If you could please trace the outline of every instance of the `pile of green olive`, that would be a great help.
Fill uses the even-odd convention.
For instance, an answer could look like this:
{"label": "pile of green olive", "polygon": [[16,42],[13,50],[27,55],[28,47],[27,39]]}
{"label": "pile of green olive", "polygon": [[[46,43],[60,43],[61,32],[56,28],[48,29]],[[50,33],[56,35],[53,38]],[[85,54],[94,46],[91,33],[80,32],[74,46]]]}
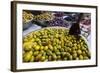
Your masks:
{"label": "pile of green olive", "polygon": [[23,11],[23,22],[24,24],[29,22],[33,20],[33,14],[31,13],[29,13],[25,11]]}
{"label": "pile of green olive", "polygon": [[54,17],[50,12],[46,12],[38,15],[34,15],[33,17],[33,20],[38,21],[49,21],[53,19]]}
{"label": "pile of green olive", "polygon": [[77,40],[73,35],[69,35],[68,33],[69,31],[68,29],[56,28],[46,28],[36,31],[34,31],[30,33],[26,36],[23,39],[23,62],[39,62],[54,61],[63,61],[67,60],[65,61],[70,60],[87,60],[91,58],[91,56],[88,46],[86,42],[83,38],[82,36],[80,39],[81,40]]}

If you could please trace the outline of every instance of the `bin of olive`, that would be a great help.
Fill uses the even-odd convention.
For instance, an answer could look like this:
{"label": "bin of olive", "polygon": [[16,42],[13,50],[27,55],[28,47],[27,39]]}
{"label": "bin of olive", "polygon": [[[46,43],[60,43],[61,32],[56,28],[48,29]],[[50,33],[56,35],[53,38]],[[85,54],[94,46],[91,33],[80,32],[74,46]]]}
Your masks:
{"label": "bin of olive", "polygon": [[28,28],[32,25],[33,15],[33,14],[29,12],[23,11],[23,28],[24,30]]}
{"label": "bin of olive", "polygon": [[64,27],[59,28],[55,27],[57,28],[53,27],[46,27],[48,28],[44,28],[37,31],[34,31],[30,33],[23,38],[23,62],[39,62],[54,61],[63,61],[78,60],[87,60],[91,58],[91,54],[90,53],[89,48],[86,41],[82,36],[78,42],[75,37],[71,35],[68,34],[69,30]]}

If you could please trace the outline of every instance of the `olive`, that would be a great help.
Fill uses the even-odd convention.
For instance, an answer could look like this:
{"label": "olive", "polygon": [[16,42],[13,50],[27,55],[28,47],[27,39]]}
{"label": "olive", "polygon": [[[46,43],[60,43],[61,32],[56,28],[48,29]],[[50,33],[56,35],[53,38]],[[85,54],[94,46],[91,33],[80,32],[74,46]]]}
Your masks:
{"label": "olive", "polygon": [[61,55],[64,57],[66,54],[66,52],[61,52]]}
{"label": "olive", "polygon": [[35,58],[36,61],[39,61],[41,59],[42,55],[43,54],[38,54]]}
{"label": "olive", "polygon": [[65,52],[68,52],[68,50],[66,46],[65,48]]}
{"label": "olive", "polygon": [[41,59],[41,61],[45,61],[46,57],[44,56],[42,56]]}
{"label": "olive", "polygon": [[54,46],[53,50],[54,49],[55,52],[57,50],[57,46]]}
{"label": "olive", "polygon": [[86,56],[84,56],[84,60],[88,60],[89,58]]}
{"label": "olive", "polygon": [[56,55],[60,55],[61,53],[62,52],[58,51],[57,50]]}
{"label": "olive", "polygon": [[84,47],[87,48],[89,47],[85,44]]}
{"label": "olive", "polygon": [[79,60],[79,57],[76,57],[75,60]]}
{"label": "olive", "polygon": [[48,50],[46,51],[47,55],[52,55],[52,51]]}
{"label": "olive", "polygon": [[34,62],[34,56],[32,56],[30,60],[30,62]]}
{"label": "olive", "polygon": [[91,54],[90,51],[85,51],[87,52],[87,56],[90,58],[91,58]]}
{"label": "olive", "polygon": [[45,58],[48,59],[48,55],[46,55]]}
{"label": "olive", "polygon": [[82,50],[84,51],[88,50],[84,47],[82,47]]}
{"label": "olive", "polygon": [[68,52],[71,52],[71,48],[68,48]]}
{"label": "olive", "polygon": [[73,49],[72,54],[76,54],[77,52],[78,51],[74,50]]}
{"label": "olive", "polygon": [[59,50],[62,52],[64,52],[64,49],[62,48]]}
{"label": "olive", "polygon": [[44,62],[47,62],[48,60],[49,59],[45,59]]}
{"label": "olive", "polygon": [[65,56],[64,60],[68,60],[67,56],[66,58]]}
{"label": "olive", "polygon": [[[23,38],[23,62],[41,62],[39,61],[44,62],[51,61],[66,60],[87,60],[91,58],[91,54],[89,50],[88,46],[84,39],[83,40],[82,36],[78,42],[76,38],[74,37],[76,36],[70,35],[68,34],[69,30],[63,29],[48,28],[44,28],[44,29],[37,31],[35,31],[29,34]],[[40,17],[39,19],[41,19]],[[45,17],[44,18],[45,20]]]}
{"label": "olive", "polygon": [[60,54],[59,56],[58,54],[57,59],[60,60],[61,58]]}
{"label": "olive", "polygon": [[53,50],[53,46],[51,45],[48,46],[51,51]]}
{"label": "olive", "polygon": [[34,49],[37,51],[40,50],[40,46],[38,45],[36,45]]}
{"label": "olive", "polygon": [[43,54],[45,51],[44,50],[40,50],[39,53]]}
{"label": "olive", "polygon": [[73,58],[73,56],[71,54],[69,57],[69,60],[72,60]]}
{"label": "olive", "polygon": [[23,47],[25,51],[29,51],[32,50],[32,43],[31,42],[27,42],[23,44]]}
{"label": "olive", "polygon": [[52,60],[52,56],[49,56],[48,59],[50,62]]}
{"label": "olive", "polygon": [[70,53],[68,52],[66,52],[66,56],[69,57],[70,55]]}
{"label": "olive", "polygon": [[34,54],[32,55],[37,56],[39,53],[39,51],[36,51],[32,53]]}
{"label": "olive", "polygon": [[61,49],[61,45],[58,45],[58,49]]}
{"label": "olive", "polygon": [[81,49],[77,50],[77,53],[78,55],[82,54],[82,51],[80,50]]}
{"label": "olive", "polygon": [[58,43],[60,47],[61,41],[58,42]]}
{"label": "olive", "polygon": [[29,41],[34,42],[36,40],[33,38]]}
{"label": "olive", "polygon": [[81,55],[79,55],[79,60],[83,60],[84,57]]}
{"label": "olive", "polygon": [[28,38],[30,41],[33,37],[33,35],[31,33],[29,36],[28,34]]}
{"label": "olive", "polygon": [[74,47],[78,46],[76,45],[78,44],[74,43]]}
{"label": "olive", "polygon": [[87,56],[86,52],[84,50],[82,53],[83,56]]}
{"label": "olive", "polygon": [[38,45],[42,45],[41,41],[39,39],[38,44]]}
{"label": "olive", "polygon": [[40,50],[43,50],[44,48],[44,46],[40,46]]}
{"label": "olive", "polygon": [[41,53],[44,55],[42,56],[46,56],[47,53],[45,52]]}
{"label": "olive", "polygon": [[28,42],[28,38],[24,38],[23,41],[24,42]]}
{"label": "olive", "polygon": [[72,47],[73,52],[75,50],[77,49],[74,47]]}
{"label": "olive", "polygon": [[56,54],[53,53],[52,56],[55,61],[57,58]]}
{"label": "olive", "polygon": [[59,36],[59,34],[57,34],[56,33],[55,38],[58,38]]}
{"label": "olive", "polygon": [[48,46],[46,46],[45,45],[44,50],[48,50]]}
{"label": "olive", "polygon": [[74,59],[77,57],[77,53],[75,53],[73,54],[72,55]]}
{"label": "olive", "polygon": [[24,53],[23,60],[25,62],[27,62],[31,60],[33,52],[32,51],[28,51],[30,52]]}

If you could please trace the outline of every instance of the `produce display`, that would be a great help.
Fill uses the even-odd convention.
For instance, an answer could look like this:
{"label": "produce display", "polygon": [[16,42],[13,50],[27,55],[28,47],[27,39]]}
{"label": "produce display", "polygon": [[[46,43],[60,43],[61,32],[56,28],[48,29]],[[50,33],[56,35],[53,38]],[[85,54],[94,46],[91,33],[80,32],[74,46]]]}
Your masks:
{"label": "produce display", "polygon": [[47,12],[41,14],[35,15],[30,12],[24,11],[23,12],[23,21],[24,23],[28,22],[32,20],[37,21],[49,21],[53,19],[55,17],[51,14],[53,13]]}
{"label": "produce display", "polygon": [[65,12],[56,12],[53,14],[55,17],[53,20],[49,21],[48,20],[48,24],[47,22],[48,26],[57,26],[64,27],[68,27],[69,25],[69,23],[63,18],[65,14],[63,13]]}
{"label": "produce display", "polygon": [[23,62],[40,62],[57,61],[64,61],[81,60],[87,60],[91,59],[91,55],[90,50],[92,48],[88,47],[91,46],[90,39],[89,37],[92,37],[90,36],[91,32],[91,14],[89,13],[83,13],[83,16],[81,20],[80,21],[80,27],[81,35],[79,40],[78,41],[74,35],[70,35],[69,33],[70,27],[74,24],[72,23],[76,23],[78,19],[80,13],[69,12],[65,12],[47,11],[40,11],[24,10],[22,14],[23,20],[23,34],[27,34],[23,36],[23,47],[22,56]]}
{"label": "produce display", "polygon": [[24,24],[30,22],[32,19],[33,21],[33,14],[29,12],[23,11],[23,22]]}
{"label": "produce display", "polygon": [[68,27],[69,25],[66,21],[61,18],[57,18],[53,19],[53,20],[48,22],[49,25],[47,26],[59,26],[64,27]]}
{"label": "produce display", "polygon": [[53,13],[47,12],[37,15],[35,15],[33,16],[33,20],[38,21],[49,21],[53,19],[55,17],[51,14]]}
{"label": "produce display", "polygon": [[75,37],[76,36],[70,35],[68,33],[69,31],[70,30],[64,27],[46,27],[48,28],[44,28],[37,31],[34,31],[30,33],[23,37],[23,62],[40,62],[55,61],[62,61],[77,60],[87,60],[91,58],[91,54],[90,53],[89,48],[86,41],[82,36],[78,42]]}

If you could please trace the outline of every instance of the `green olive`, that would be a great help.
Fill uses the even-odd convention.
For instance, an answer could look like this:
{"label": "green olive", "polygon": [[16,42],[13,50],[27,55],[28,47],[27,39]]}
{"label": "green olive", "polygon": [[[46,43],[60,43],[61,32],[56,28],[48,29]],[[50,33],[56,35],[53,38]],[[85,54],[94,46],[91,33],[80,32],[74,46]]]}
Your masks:
{"label": "green olive", "polygon": [[[42,62],[53,61],[57,61],[62,60],[60,61],[67,60],[87,60],[91,58],[91,54],[89,50],[88,46],[84,39],[81,37],[80,36],[80,40],[77,41],[76,37],[74,35],[70,35],[69,32],[69,30],[60,28],[59,29],[57,28],[43,28],[43,29],[36,31],[34,31],[30,33],[26,36],[23,39],[23,62]],[[39,15],[41,16],[37,15],[39,16],[33,17],[38,20],[38,19],[40,20],[44,19],[43,20],[47,18],[47,16],[43,17],[45,16]]]}
{"label": "green olive", "polygon": [[52,56],[55,61],[57,58],[56,54],[53,53]]}
{"label": "green olive", "polygon": [[59,54],[57,57],[58,60],[61,60],[61,56]]}
{"label": "green olive", "polygon": [[68,60],[67,56],[66,58],[65,56],[64,60]]}
{"label": "green olive", "polygon": [[77,60],[79,60],[79,57],[74,58]]}
{"label": "green olive", "polygon": [[82,54],[82,51],[80,50],[81,49],[77,50],[77,53],[78,55]]}
{"label": "green olive", "polygon": [[82,53],[83,56],[87,56],[86,52],[84,50]]}
{"label": "green olive", "polygon": [[52,51],[48,50],[46,51],[47,55],[52,55]]}
{"label": "green olive", "polygon": [[40,50],[43,50],[44,48],[44,46],[40,46]]}
{"label": "green olive", "polygon": [[30,60],[30,62],[34,62],[34,56],[32,56]]}
{"label": "green olive", "polygon": [[53,46],[51,45],[48,46],[51,51],[53,50]]}
{"label": "green olive", "polygon": [[32,53],[34,54],[32,55],[37,56],[39,53],[39,51],[36,51]]}
{"label": "green olive", "polygon": [[42,56],[41,59],[41,61],[45,61],[46,57],[44,56]]}
{"label": "green olive", "polygon": [[91,58],[91,54],[90,51],[85,51],[87,52],[87,56],[90,58]]}
{"label": "green olive", "polygon": [[40,50],[40,46],[38,45],[36,46],[35,47],[34,49],[37,51]]}
{"label": "green olive", "polygon": [[25,62],[27,62],[31,60],[33,52],[31,50],[30,52],[24,53],[23,60]]}
{"label": "green olive", "polygon": [[60,55],[61,53],[62,52],[58,51],[57,50],[56,55]]}
{"label": "green olive", "polygon": [[24,38],[23,42],[28,42],[28,38]]}
{"label": "green olive", "polygon": [[86,56],[84,56],[84,60],[88,60],[89,58]]}
{"label": "green olive", "polygon": [[44,50],[48,50],[48,46],[46,46],[45,45]]}
{"label": "green olive", "polygon": [[49,56],[48,59],[50,62],[52,60],[52,56]]}
{"label": "green olive", "polygon": [[45,58],[48,59],[48,55],[46,55]]}
{"label": "green olive", "polygon": [[66,56],[69,57],[70,55],[70,53],[68,52],[66,52]]}
{"label": "green olive", "polygon": [[27,42],[23,44],[23,47],[25,51],[29,51],[32,50],[32,43],[31,42]]}
{"label": "green olive", "polygon": [[77,57],[77,53],[75,53],[73,54],[72,55],[74,59]]}
{"label": "green olive", "polygon": [[42,56],[42,54],[38,54],[35,58],[36,61],[40,60]]}
{"label": "green olive", "polygon": [[64,57],[66,54],[66,52],[61,52],[61,55]]}
{"label": "green olive", "polygon": [[81,55],[79,56],[79,60],[83,60],[84,57]]}
{"label": "green olive", "polygon": [[64,49],[62,48],[59,50],[62,52],[64,52]]}
{"label": "green olive", "polygon": [[82,47],[82,50],[84,51],[88,50],[84,47]]}
{"label": "green olive", "polygon": [[72,60],[73,58],[73,56],[71,54],[69,57],[69,60]]}

